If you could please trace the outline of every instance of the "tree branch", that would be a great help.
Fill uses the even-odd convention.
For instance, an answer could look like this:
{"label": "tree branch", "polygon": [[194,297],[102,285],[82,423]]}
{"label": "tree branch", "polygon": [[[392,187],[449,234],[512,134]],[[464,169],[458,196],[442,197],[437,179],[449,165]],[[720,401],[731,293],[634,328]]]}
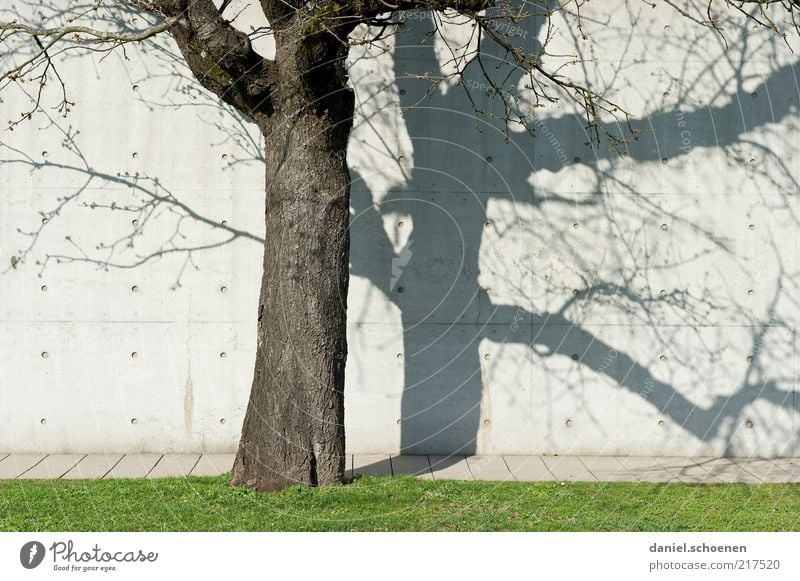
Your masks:
{"label": "tree branch", "polygon": [[[19,35],[30,37],[38,47],[19,64],[0,74],[0,89],[9,82],[20,82],[39,68],[45,71],[35,77],[41,88],[47,83],[48,71],[58,76],[54,56],[62,51],[62,43],[68,48],[109,51],[126,44],[143,42],[167,31],[176,41],[192,72],[203,85],[225,101],[251,117],[271,113],[271,89],[274,84],[274,63],[261,57],[252,49],[249,38],[226,21],[211,0],[120,0],[121,4],[161,16],[160,22],[138,32],[106,31],[91,27],[75,25],[47,28],[40,28],[16,21],[0,24],[0,42]],[[65,94],[61,108],[69,103]],[[32,112],[22,115],[21,120],[29,117]]]}
{"label": "tree branch", "polygon": [[170,31],[193,74],[206,88],[247,115],[255,119],[262,115],[271,115],[273,108],[271,95],[276,82],[276,74],[274,62],[259,55],[253,50],[248,37],[225,20],[211,0],[186,0],[176,25]]}

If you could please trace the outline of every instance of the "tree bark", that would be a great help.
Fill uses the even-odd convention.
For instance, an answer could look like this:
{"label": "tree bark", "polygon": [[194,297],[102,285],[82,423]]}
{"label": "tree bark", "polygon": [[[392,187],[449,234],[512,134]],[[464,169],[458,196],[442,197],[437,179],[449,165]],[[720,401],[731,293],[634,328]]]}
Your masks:
{"label": "tree bark", "polygon": [[[349,270],[349,206],[350,178],[345,157],[354,104],[352,92],[346,85],[346,76],[341,73],[334,89],[323,95],[309,93],[297,67],[303,61],[295,54],[282,54],[278,48],[279,94],[272,102],[281,104],[274,114],[259,123],[265,137],[267,174],[266,195],[266,231],[262,285],[258,311],[257,350],[253,382],[242,433],[230,483],[269,492],[296,484],[313,485],[333,485],[343,482],[345,462],[344,405],[344,374],[346,355],[346,311]],[[295,51],[300,43],[285,43]]]}
{"label": "tree bark", "polygon": [[254,120],[265,137],[266,181],[266,230],[262,282],[258,312],[257,349],[252,387],[230,483],[267,492],[293,485],[331,485],[343,482],[345,462],[344,405],[344,375],[346,356],[346,312],[349,269],[349,208],[350,178],[346,162],[346,152],[355,101],[346,74],[347,37],[357,20],[340,17],[342,6],[302,6],[268,1],[261,3],[273,27],[276,50],[275,59],[265,59],[254,52],[248,38],[225,20],[211,0],[161,0],[160,9],[178,19],[171,32],[195,77],[208,89]]}

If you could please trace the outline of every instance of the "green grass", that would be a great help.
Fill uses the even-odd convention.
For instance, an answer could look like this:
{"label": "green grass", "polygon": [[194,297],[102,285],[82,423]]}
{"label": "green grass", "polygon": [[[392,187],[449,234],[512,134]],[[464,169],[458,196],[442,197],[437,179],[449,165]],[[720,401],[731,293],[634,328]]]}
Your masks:
{"label": "green grass", "polygon": [[756,485],[734,484],[702,485],[626,483],[554,483],[423,481],[408,477],[384,478],[361,478],[345,486],[320,489],[297,487],[273,494],[260,494],[244,489],[227,487],[225,477],[148,480],[71,481],[9,481],[0,483],[0,531],[262,531],[452,531],[771,531],[800,530],[800,485]]}

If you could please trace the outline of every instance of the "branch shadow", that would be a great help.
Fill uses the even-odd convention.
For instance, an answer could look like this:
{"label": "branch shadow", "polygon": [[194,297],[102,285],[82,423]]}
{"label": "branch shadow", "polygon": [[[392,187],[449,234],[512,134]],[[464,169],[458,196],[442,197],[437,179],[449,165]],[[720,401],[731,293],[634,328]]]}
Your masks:
{"label": "branch shadow", "polygon": [[[177,274],[170,289],[178,289],[186,269],[198,269],[195,260],[200,253],[248,240],[263,247],[263,234],[211,215],[203,200],[194,199],[184,184],[170,184],[159,175],[176,173],[146,169],[151,166],[173,169],[167,159],[176,144],[150,144],[157,152],[149,157],[141,150],[132,151],[128,159],[109,161],[109,149],[124,150],[117,138],[105,148],[97,145],[109,137],[81,131],[82,122],[93,115],[79,109],[77,125],[58,114],[57,107],[49,107],[60,91],[46,84],[40,100],[35,87],[14,83],[16,94],[7,99],[3,113],[12,118],[20,112],[13,108],[39,107],[25,132],[12,130],[0,139],[3,172],[8,176],[28,173],[30,186],[47,191],[48,196],[39,201],[38,220],[16,228],[19,243],[0,267],[2,275],[27,265],[37,268],[40,279],[56,264],[79,264],[104,271],[134,269],[169,258],[177,258]],[[127,91],[138,109],[122,112],[107,111],[108,103],[95,95],[98,109],[94,116],[129,117],[127,132],[135,133],[136,113],[163,114],[178,108],[196,112],[195,126],[215,135],[216,141],[205,144],[209,149],[222,152],[220,161],[226,174],[264,165],[264,157],[260,134],[244,116],[205,94],[182,64],[182,59],[173,43],[159,39],[144,46],[123,47],[94,59],[85,57],[85,49],[78,43],[68,43],[57,55],[62,77],[72,80],[79,94],[86,88],[73,80],[96,75],[98,86],[103,86],[104,67],[108,59],[122,63],[130,84],[115,89],[121,94]],[[125,4],[98,7],[93,3],[75,3],[67,9],[54,2],[41,2],[0,10],[0,15],[19,17],[27,10],[30,19],[56,27],[91,12],[93,27],[133,32],[153,17]],[[88,221],[98,229],[72,226],[61,217],[75,208],[90,209],[95,216]],[[3,55],[10,64],[25,57],[26,46],[13,40]],[[136,66],[130,65],[132,52],[136,52]],[[105,99],[116,90],[105,88]],[[115,233],[109,238],[106,224]]]}
{"label": "branch shadow", "polygon": [[[354,169],[351,275],[365,278],[385,299],[385,312],[350,304],[363,344],[382,345],[380,372],[359,371],[379,394],[389,390],[380,384],[396,345],[404,374],[399,451],[405,454],[458,455],[509,453],[693,455],[795,455],[798,451],[794,367],[793,309],[797,280],[794,248],[786,246],[798,224],[792,193],[797,189],[796,134],[781,133],[781,124],[793,125],[797,112],[795,62],[769,62],[769,73],[744,71],[756,39],[746,34],[722,62],[711,63],[678,36],[667,39],[684,58],[662,76],[673,97],[644,103],[649,113],[632,121],[640,129],[637,140],[620,151],[604,151],[590,140],[583,118],[559,104],[534,117],[535,139],[518,132],[508,141],[499,125],[477,115],[456,84],[442,82],[430,98],[418,71],[438,71],[443,48],[417,40],[431,36],[431,17],[410,19],[398,34],[392,57],[397,89],[393,96],[408,135],[390,127],[376,127],[385,150],[371,159],[362,155]],[[740,191],[730,192],[695,165],[706,154],[720,153]],[[697,196],[705,185],[726,217],[707,222],[709,209]],[[622,55],[610,74],[623,90],[634,91]],[[399,317],[403,340],[366,330]],[[502,108],[489,90],[477,96],[482,106],[502,120]],[[719,222],[739,218],[742,237],[726,235]],[[752,220],[772,230],[754,241]],[[517,74],[497,63],[497,77]],[[612,121],[603,130],[625,137]],[[501,64],[503,53],[483,52]],[[697,99],[698,87],[711,95]]]}

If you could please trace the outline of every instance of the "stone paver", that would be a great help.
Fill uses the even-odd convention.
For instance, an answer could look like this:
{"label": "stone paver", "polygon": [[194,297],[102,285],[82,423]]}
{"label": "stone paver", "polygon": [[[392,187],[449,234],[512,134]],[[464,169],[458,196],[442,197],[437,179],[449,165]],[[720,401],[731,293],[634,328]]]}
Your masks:
{"label": "stone paver", "polygon": [[23,479],[56,479],[61,477],[69,471],[83,459],[84,455],[78,454],[53,454],[46,457],[40,462],[28,470],[21,474],[18,478]]}
{"label": "stone paver", "polygon": [[188,476],[193,468],[197,463],[201,454],[165,454],[147,475],[147,478],[183,477]]}
{"label": "stone paver", "polygon": [[775,458],[773,461],[774,466],[782,470],[788,474],[790,478],[790,482],[800,482],[800,459],[796,458]]}
{"label": "stone paver", "polygon": [[0,462],[0,479],[14,479],[30,469],[43,460],[46,455],[42,454],[10,454]]}
{"label": "stone paver", "polygon": [[[624,456],[519,456],[401,455],[347,455],[346,474],[384,476],[410,474],[425,479],[551,481],[590,481],[613,482],[629,481],[701,484],[719,482],[739,482],[755,484],[766,482],[781,483],[800,482],[800,458],[784,458],[648,457]],[[234,454],[64,454],[14,454],[0,453],[0,479],[45,479],[150,478],[219,475],[230,471],[235,458]]]}
{"label": "stone paver", "polygon": [[596,481],[597,479],[576,456],[544,456],[543,460],[549,470],[558,481]]}
{"label": "stone paver", "polygon": [[108,479],[113,478],[142,478],[146,477],[163,455],[159,454],[128,454],[121,459],[104,478]]}
{"label": "stone paver", "polygon": [[502,456],[469,456],[466,460],[472,474],[476,480],[509,481],[514,480],[513,476],[505,462]]}
{"label": "stone paver", "polygon": [[405,474],[416,475],[423,478],[432,478],[432,474],[427,456],[400,455],[391,457],[392,471],[395,476]]}
{"label": "stone paver", "polygon": [[392,467],[391,460],[389,455],[353,455],[352,473],[353,477],[361,475],[376,476],[392,476]]}
{"label": "stone paver", "polygon": [[738,465],[764,482],[783,483],[788,483],[793,482],[792,475],[787,472],[775,463],[774,459],[750,458],[736,458],[732,460]]}
{"label": "stone paver", "polygon": [[691,459],[696,463],[702,467],[712,476],[718,481],[727,483],[738,482],[757,484],[763,482],[758,478],[750,473],[732,459],[725,458],[697,457]]}
{"label": "stone paver", "polygon": [[540,456],[504,456],[505,461],[515,479],[521,481],[556,481],[555,477],[549,470]]}
{"label": "stone paver", "polygon": [[122,458],[124,454],[88,454],[62,477],[64,479],[96,479],[103,478]]}
{"label": "stone paver", "polygon": [[474,477],[466,460],[466,456],[449,455],[429,455],[428,457],[430,464],[433,478],[437,480],[443,480],[447,479],[454,480],[474,480]]}
{"label": "stone paver", "polygon": [[231,471],[235,460],[235,454],[203,454],[191,471],[190,476],[214,476],[229,472]]}
{"label": "stone paver", "polygon": [[608,482],[628,482],[634,479],[632,475],[616,457],[610,456],[579,456],[580,460],[591,474],[598,480]]}
{"label": "stone paver", "polygon": [[686,457],[675,457],[673,458],[659,458],[658,461],[663,468],[674,475],[679,481],[685,484],[700,484],[705,483],[720,482],[720,480],[711,474],[703,467],[690,458]]}
{"label": "stone paver", "polygon": [[665,469],[659,461],[659,457],[646,457],[622,456],[618,459],[622,465],[632,476],[636,481],[656,483],[667,483],[680,482],[678,478],[672,473]]}

